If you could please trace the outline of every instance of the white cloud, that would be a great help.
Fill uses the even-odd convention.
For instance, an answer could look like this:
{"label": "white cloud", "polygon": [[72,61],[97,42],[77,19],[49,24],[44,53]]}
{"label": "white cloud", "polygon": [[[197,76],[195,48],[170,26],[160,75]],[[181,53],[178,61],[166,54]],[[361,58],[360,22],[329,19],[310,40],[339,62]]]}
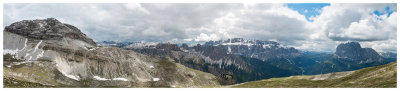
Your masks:
{"label": "white cloud", "polygon": [[341,42],[329,40],[319,41],[315,41],[306,40],[302,41],[295,41],[295,45],[290,45],[293,47],[297,49],[300,49],[304,51],[318,51],[331,52],[335,52],[336,48],[336,46],[340,44]]}
{"label": "white cloud", "polygon": [[371,48],[372,48],[378,52],[396,52],[397,50],[397,41],[396,39],[392,39],[390,40],[380,41],[366,42],[362,42],[360,43],[362,47]]}
{"label": "white cloud", "polygon": [[128,3],[123,5],[126,7],[127,7],[128,10],[135,10],[140,11],[146,14],[150,14],[150,12],[146,9],[141,6],[141,4],[135,3]]}
{"label": "white cloud", "polygon": [[211,34],[209,35],[202,33],[198,36],[197,37],[197,38],[193,40],[198,41],[211,41],[209,40],[215,41],[220,40],[220,36],[219,38],[216,34]]}
{"label": "white cloud", "polygon": [[186,41],[192,41],[194,39],[189,39],[191,38],[187,39],[183,39]]}
{"label": "white cloud", "polygon": [[[306,17],[302,15],[295,11],[290,9],[283,4],[243,4],[239,10],[235,10],[227,12],[226,14],[221,17],[214,19],[212,23],[208,25],[202,26],[198,28],[192,28],[191,31],[204,31],[210,34],[214,34],[218,35],[222,39],[237,37],[241,37],[254,39],[269,40],[288,41],[303,40],[307,37],[307,33],[309,33],[308,24],[311,24],[304,18]],[[202,35],[197,34],[197,37]]]}
{"label": "white cloud", "polygon": [[[216,40],[239,37],[250,39],[271,40],[275,40],[302,50],[317,51],[334,51],[337,45],[343,42],[352,41],[360,41],[363,47],[371,47],[379,51],[390,51],[394,52],[396,50],[397,16],[396,4],[332,4],[321,9],[315,9],[322,14],[311,18],[313,22],[307,21],[305,17],[296,11],[289,8],[283,4],[4,4],[4,27],[16,21],[52,17],[56,18],[62,22],[68,23],[78,27],[81,31],[97,41],[108,40],[139,41],[179,41],[183,42]],[[390,9],[395,11],[388,18],[386,14],[378,16],[372,13],[376,10],[386,13],[385,8],[390,6]]]}
{"label": "white cloud", "polygon": [[[388,30],[383,28],[388,26],[388,24],[384,24],[387,20],[385,15],[377,16],[372,11],[378,10],[383,11],[384,8],[390,6],[388,7],[396,8],[391,4],[335,4],[331,4],[331,6],[324,7],[322,10],[321,15],[314,18],[314,25],[318,26],[317,31],[324,30],[324,32],[319,32],[324,34],[331,39],[341,41],[366,41],[383,40],[388,39],[388,33],[392,32],[393,29]],[[377,19],[379,18],[384,18],[381,20]],[[395,15],[390,17],[396,17]]]}
{"label": "white cloud", "polygon": [[[384,12],[386,7],[390,7],[392,9],[396,9],[396,4],[332,4],[329,6],[327,6],[321,9],[322,10],[320,15],[311,19],[315,21],[311,24],[314,32],[308,36],[312,39],[307,41],[340,41],[338,42],[356,41],[360,42],[364,47],[368,47],[373,48],[378,51],[387,51],[396,52],[396,43],[392,42],[396,40],[397,25],[396,22],[397,16],[396,11],[391,14],[388,18],[387,14],[378,16],[373,13],[376,9],[380,12]],[[322,45],[329,46],[327,50],[334,51],[335,45],[330,45],[320,44]],[[386,45],[377,46],[383,43]],[[305,50],[309,50],[309,48],[304,48]],[[302,45],[310,45],[306,43]]]}

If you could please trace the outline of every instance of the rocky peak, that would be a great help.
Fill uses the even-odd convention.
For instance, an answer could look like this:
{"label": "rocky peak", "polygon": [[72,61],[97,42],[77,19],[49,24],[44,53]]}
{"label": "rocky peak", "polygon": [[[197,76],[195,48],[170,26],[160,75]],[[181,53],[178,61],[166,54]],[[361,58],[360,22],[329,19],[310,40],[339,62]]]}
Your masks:
{"label": "rocky peak", "polygon": [[337,46],[335,54],[340,57],[349,58],[357,60],[366,61],[380,61],[382,58],[374,49],[370,48],[361,48],[360,44],[357,42],[349,42],[347,43],[343,43]]}
{"label": "rocky peak", "polygon": [[10,25],[5,27],[5,31],[6,31],[20,35],[21,35],[27,38],[42,40],[60,40],[63,38],[68,37],[68,38],[81,40],[88,43],[92,45],[96,45],[96,44],[93,40],[89,38],[77,28],[71,25],[62,23],[61,22],[54,18],[48,18],[46,19],[26,20],[16,22]]}
{"label": "rocky peak", "polygon": [[212,45],[216,46],[221,45],[244,45],[248,46],[257,45],[270,45],[279,46],[281,45],[277,42],[273,41],[255,40],[250,39],[238,38],[233,38],[229,39],[216,41],[210,41],[205,43],[205,45]]}
{"label": "rocky peak", "polygon": [[349,42],[347,43],[343,43],[337,46],[335,54],[341,57],[357,58],[361,57],[362,56],[358,54],[360,54],[364,51],[363,50],[358,42]]}
{"label": "rocky peak", "polygon": [[156,48],[159,49],[169,50],[176,51],[180,51],[180,49],[177,44],[164,43],[160,43],[156,45]]}
{"label": "rocky peak", "polygon": [[338,45],[336,53],[337,52],[345,52],[347,50],[358,50],[362,49],[359,43],[357,42],[349,42],[347,43],[343,43],[339,45]]}
{"label": "rocky peak", "polygon": [[[217,47],[221,47],[223,52],[213,52],[216,50],[211,51],[209,52],[217,53],[233,54],[237,55],[248,56],[246,57],[257,58],[263,60],[272,60],[281,58],[285,58],[288,59],[297,57],[301,55],[299,51],[292,47],[286,46],[287,45],[282,45],[277,42],[273,41],[259,40],[250,39],[238,38],[232,38],[232,39],[213,41],[206,42],[202,47],[210,47],[214,48]],[[201,47],[199,50],[197,47],[196,51],[201,50]]]}
{"label": "rocky peak", "polygon": [[183,49],[188,49],[190,47],[185,43],[183,43],[182,46]]}

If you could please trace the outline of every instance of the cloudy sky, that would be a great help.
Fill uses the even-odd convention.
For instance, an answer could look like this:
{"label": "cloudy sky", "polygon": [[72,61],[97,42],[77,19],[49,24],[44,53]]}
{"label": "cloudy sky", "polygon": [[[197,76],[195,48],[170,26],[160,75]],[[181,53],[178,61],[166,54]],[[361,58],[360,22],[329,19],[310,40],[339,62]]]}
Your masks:
{"label": "cloudy sky", "polygon": [[7,26],[16,21],[31,19],[42,19],[50,17],[56,18],[62,22],[74,25],[79,28],[83,32],[96,41],[112,40],[127,41],[167,41],[180,43],[189,42],[202,42],[212,40],[218,40],[232,38],[240,38],[278,41],[286,45],[294,47],[301,50],[312,51],[324,51],[333,52],[338,44],[350,41],[357,41],[361,43],[362,47],[369,47],[381,52],[396,52],[397,14],[396,4],[331,4],[327,3],[321,4],[291,4],[278,3],[274,4],[4,4],[3,17],[3,26]]}

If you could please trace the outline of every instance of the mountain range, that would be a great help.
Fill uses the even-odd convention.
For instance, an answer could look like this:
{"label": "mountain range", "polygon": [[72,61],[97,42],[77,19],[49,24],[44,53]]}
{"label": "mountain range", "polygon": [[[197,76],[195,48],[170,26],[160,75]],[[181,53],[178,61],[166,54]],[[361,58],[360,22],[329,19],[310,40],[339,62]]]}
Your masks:
{"label": "mountain range", "polygon": [[287,77],[297,75],[314,75],[331,73],[335,72],[352,71],[364,68],[382,65],[396,61],[396,53],[379,53],[371,48],[362,48],[358,42],[349,42],[338,45],[335,53],[304,52],[294,48],[286,46],[274,41],[254,40],[247,40],[243,38],[234,38],[225,40],[211,41],[205,43],[192,46],[185,44],[178,45],[178,44],[159,42],[121,42],[109,41],[95,42],[74,26],[60,22],[54,18],[46,18],[48,19],[26,20],[17,22],[5,27],[3,35],[4,42],[3,53],[4,57],[3,62],[5,86],[14,87],[221,87],[221,85],[229,85],[258,80],[273,78]]}
{"label": "mountain range", "polygon": [[[214,41],[210,41],[205,43],[190,47],[185,44],[180,45],[167,43],[134,43],[130,45],[122,47],[122,48],[144,54],[165,59],[172,59],[179,63],[191,68],[211,73],[218,77],[221,84],[225,85],[270,78],[279,77],[284,77],[292,75],[311,75],[335,72],[356,70],[367,67],[382,65],[397,60],[392,58],[384,58],[371,48],[362,48],[358,42],[349,42],[338,45],[336,53],[331,54],[327,53],[307,52],[303,52],[292,47],[285,46],[273,41],[251,40],[246,40],[242,38],[233,38],[233,39]],[[225,79],[225,75],[232,76],[232,79]]]}

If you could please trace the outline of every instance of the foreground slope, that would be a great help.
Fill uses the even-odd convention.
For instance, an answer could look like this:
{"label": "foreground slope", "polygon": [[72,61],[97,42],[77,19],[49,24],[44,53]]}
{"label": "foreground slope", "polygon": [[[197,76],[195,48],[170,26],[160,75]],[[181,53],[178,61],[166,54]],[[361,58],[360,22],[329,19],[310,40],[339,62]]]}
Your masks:
{"label": "foreground slope", "polygon": [[281,87],[288,88],[296,88],[321,87],[325,88],[336,87],[343,87],[358,88],[371,87],[384,88],[388,87],[391,88],[395,88],[397,84],[397,64],[398,63],[394,62],[389,64],[373,67],[364,68],[359,70],[354,71],[340,72],[324,74],[320,75],[304,76],[295,76],[280,78],[275,78],[257,81],[248,82],[230,86],[237,88],[249,88],[253,87],[258,88],[283,88]]}
{"label": "foreground slope", "polygon": [[164,60],[155,58],[145,55],[115,47],[98,47],[95,42],[84,34],[74,26],[62,23],[52,17],[47,19],[33,20],[27,20],[16,22],[5,28],[3,36],[4,38],[4,57],[3,61],[4,87],[210,87],[219,85],[215,77],[211,74],[191,69],[170,60]]}

